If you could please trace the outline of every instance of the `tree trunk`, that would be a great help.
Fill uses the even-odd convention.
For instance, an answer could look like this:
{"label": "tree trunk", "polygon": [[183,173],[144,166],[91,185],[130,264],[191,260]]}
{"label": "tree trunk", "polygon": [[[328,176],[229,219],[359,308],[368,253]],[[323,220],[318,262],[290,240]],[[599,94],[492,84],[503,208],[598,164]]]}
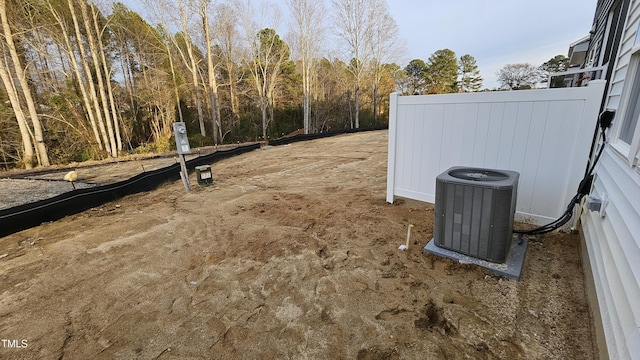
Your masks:
{"label": "tree trunk", "polygon": [[261,105],[262,117],[262,133],[263,141],[267,142],[267,105],[266,101],[262,101]]}
{"label": "tree trunk", "polygon": [[311,0],[288,0],[289,9],[295,23],[292,29],[296,36],[299,48],[300,57],[300,61],[302,69],[303,101],[303,123],[305,135],[312,132],[311,109],[311,97],[312,85],[314,81],[312,74],[319,49],[319,44],[324,35],[325,28],[322,21],[326,13],[323,2]]}
{"label": "tree trunk", "polygon": [[351,98],[351,94],[352,93],[348,92],[347,107],[348,105],[349,112],[350,128],[353,129],[354,127],[353,112]]}
{"label": "tree trunk", "polygon": [[[142,127],[138,122],[138,111],[134,97],[134,81],[132,76],[130,67],[131,65],[131,56],[130,52],[126,47],[126,43],[122,43],[121,46],[123,52],[123,56],[121,58],[121,64],[125,85],[126,92],[129,98],[130,105],[131,109],[132,123],[132,127],[140,129],[138,130],[143,134]],[[131,146],[131,137],[135,130],[130,129],[128,133],[129,143],[130,148]]]}
{"label": "tree trunk", "polygon": [[274,120],[275,98],[275,91],[278,77],[282,63],[284,59],[283,57],[279,57],[275,63],[272,73],[268,77],[268,79],[265,75],[266,87],[266,95],[267,105],[270,106],[270,116],[267,126],[268,126],[270,122]]}
{"label": "tree trunk", "polygon": [[17,120],[22,140],[24,152],[22,160],[26,169],[30,169],[33,167],[34,157],[34,151],[30,132],[26,118],[20,104],[19,97],[8,72],[8,68],[5,63],[4,54],[0,60],[0,76],[5,86],[6,91]]}
{"label": "tree trunk", "polygon": [[25,99],[33,127],[36,146],[36,151],[39,158],[39,164],[43,166],[49,166],[50,164],[43,136],[42,127],[37,113],[34,99],[33,99],[21,61],[16,49],[12,33],[8,21],[6,9],[6,0],[0,0],[0,16],[2,23],[3,31],[6,43],[10,53],[17,77]]}
{"label": "tree trunk", "polygon": [[235,72],[235,64],[232,60],[227,63],[227,68],[229,79],[230,92],[232,115],[235,121],[239,118],[239,103],[237,91],[237,82]]}
{"label": "tree trunk", "polygon": [[213,136],[214,144],[217,145],[221,142],[222,132],[222,128],[220,120],[219,101],[218,93],[216,88],[210,88],[210,94],[211,110],[213,121]]}
{"label": "tree trunk", "polygon": [[213,62],[212,45],[209,25],[208,20],[208,13],[206,3],[205,1],[203,4],[203,24],[205,32],[205,36],[207,52],[207,59],[208,77],[209,87],[211,94],[211,109],[213,121],[213,136],[214,144],[218,145],[219,141],[220,123],[220,114],[218,94],[218,87],[215,75],[215,67]]}
{"label": "tree trunk", "polygon": [[373,102],[373,124],[375,125],[377,120],[378,110],[378,97],[379,85],[377,81],[374,85]]}
{"label": "tree trunk", "polygon": [[237,34],[235,26],[236,19],[241,17],[242,9],[236,8],[231,4],[220,4],[216,9],[218,17],[216,30],[214,34],[218,35],[220,41],[219,45],[221,52],[223,62],[228,75],[232,119],[232,123],[239,119],[239,104],[237,92],[236,55],[234,52],[235,46],[234,41]]}
{"label": "tree trunk", "polygon": [[170,49],[171,44],[167,44],[166,47],[169,61],[172,78],[174,86],[175,95],[176,97],[176,101],[178,112],[180,122],[184,122],[184,120],[181,108],[179,92],[173,61],[172,55]]}
{"label": "tree trunk", "polygon": [[[52,70],[49,64],[48,56],[43,55],[43,50],[37,49],[38,63],[42,66],[37,72],[37,76],[39,77],[40,81],[44,87],[48,92],[55,91],[56,87],[57,79],[54,79],[55,74]],[[42,46],[46,47],[47,46],[46,42],[42,38],[42,33],[38,31],[34,31],[34,38],[36,39],[36,43]]]}
{"label": "tree trunk", "polygon": [[[79,56],[84,70],[87,82],[89,85],[89,95],[94,109],[89,108],[88,111],[92,111],[95,110],[94,115],[101,134],[105,149],[110,156],[112,152],[110,139],[109,139],[105,125],[105,122],[100,111],[100,105],[95,87],[91,70],[84,56]],[[86,54],[81,34],[73,0],[68,0],[68,4],[74,25],[74,27],[78,49],[82,55]]]}
{"label": "tree trunk", "polygon": [[267,126],[274,120],[274,111],[275,105],[276,104],[272,103],[271,104],[269,107],[269,117],[268,121]]}
{"label": "tree trunk", "polygon": [[239,101],[238,96],[237,85],[235,81],[235,77],[234,79],[231,79],[230,87],[231,104],[233,116],[236,120],[239,118]]}
{"label": "tree trunk", "polygon": [[[55,11],[49,2],[49,8],[52,14],[60,26],[66,48],[66,52],[71,64],[74,73],[77,79],[79,88],[87,114],[89,118],[92,130],[96,141],[100,150],[104,149],[102,141],[99,134],[89,94],[88,94],[80,71],[80,67],[77,62],[73,47],[69,39],[71,38],[67,31],[66,27],[59,14]],[[60,47],[58,47],[59,51]]]}
{"label": "tree trunk", "polygon": [[109,111],[109,104],[106,93],[103,74],[98,56],[98,52],[103,52],[104,50],[98,46],[97,42],[94,36],[87,9],[87,5],[85,1],[81,0],[80,5],[83,21],[87,36],[94,68],[98,82],[98,88],[105,120],[111,150],[110,155],[116,158],[118,157],[118,148],[115,137],[111,115]]}
{"label": "tree trunk", "polygon": [[309,134],[311,129],[310,112],[311,76],[311,70],[307,58],[308,54],[304,54],[302,58],[303,78],[303,122],[304,134]]}
{"label": "tree trunk", "polygon": [[355,128],[359,128],[359,93],[360,91],[359,86],[356,86],[355,91]]}
{"label": "tree trunk", "polygon": [[206,130],[204,120],[202,107],[202,103],[200,89],[198,78],[197,64],[194,56],[192,52],[191,46],[188,46],[188,50],[191,62],[192,70],[192,81],[193,83],[196,102],[196,106],[198,117],[200,132],[203,137],[206,136]]}
{"label": "tree trunk", "polygon": [[309,134],[311,125],[310,118],[310,100],[309,95],[310,94],[307,93],[303,94],[303,102],[304,122],[303,120],[304,126],[304,132],[305,134]]}
{"label": "tree trunk", "polygon": [[267,108],[269,103],[267,89],[266,78],[264,74],[264,69],[260,69],[260,67],[255,58],[252,65],[253,67],[253,73],[254,82],[258,95],[259,101],[259,105],[261,109],[262,117],[262,135],[263,141],[267,142],[267,127],[268,123],[267,116]]}
{"label": "tree trunk", "polygon": [[[110,78],[111,71],[110,70],[107,63],[101,33],[98,24],[97,14],[94,7],[92,9],[92,13],[94,28],[96,35],[99,52],[101,56],[101,62],[105,76],[105,82],[106,80],[108,100],[110,104],[113,123],[116,146],[118,151],[122,151],[122,142],[121,138],[118,114],[115,104]],[[115,154],[116,158],[118,154],[116,150]]]}

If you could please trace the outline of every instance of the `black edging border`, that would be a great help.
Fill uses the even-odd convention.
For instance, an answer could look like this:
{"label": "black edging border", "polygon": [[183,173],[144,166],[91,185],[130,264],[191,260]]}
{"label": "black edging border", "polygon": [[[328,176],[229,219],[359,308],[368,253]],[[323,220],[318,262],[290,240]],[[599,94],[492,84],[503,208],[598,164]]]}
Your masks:
{"label": "black edging border", "polygon": [[[128,195],[153,190],[163,183],[180,179],[180,165],[177,163],[164,168],[141,173],[131,178],[116,183],[94,187],[74,190],[51,198],[0,210],[0,238],[41,224],[45,222],[55,221],[67,216],[75,214],[101,205]],[[260,148],[260,144],[251,144],[227,150],[221,150],[186,161],[187,169],[191,171],[197,166],[211,164],[223,159],[239,155]],[[351,133],[388,129],[388,126],[360,128],[314,134],[302,134],[270,141],[269,145],[275,146]]]}

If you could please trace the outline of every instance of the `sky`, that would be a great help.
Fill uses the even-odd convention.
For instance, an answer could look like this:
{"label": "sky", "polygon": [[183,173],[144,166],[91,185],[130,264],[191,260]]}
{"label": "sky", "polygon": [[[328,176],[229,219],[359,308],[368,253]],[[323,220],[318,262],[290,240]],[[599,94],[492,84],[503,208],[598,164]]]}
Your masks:
{"label": "sky", "polygon": [[566,55],[570,44],[588,35],[592,26],[597,0],[387,0],[390,10],[399,28],[400,37],[407,43],[407,62],[418,58],[426,61],[433,52],[447,48],[453,50],[458,58],[465,54],[470,54],[476,59],[481,75],[484,79],[483,87],[491,89],[498,86],[495,74],[506,64],[527,63],[538,66],[559,54]]}
{"label": "sky", "polygon": [[[566,55],[570,44],[588,35],[592,26],[597,0],[386,0],[399,29],[399,41],[406,43],[406,53],[398,57],[398,65],[404,68],[412,59],[427,60],[435,51],[447,48],[454,51],[458,57],[468,53],[476,59],[483,82],[483,88],[498,88],[496,73],[507,64],[526,63],[538,66],[559,54]],[[284,36],[288,19],[286,0],[270,0],[280,8],[283,18],[277,32]],[[143,12],[140,0],[120,0],[133,10]],[[258,3],[263,1],[255,0],[252,3]]]}

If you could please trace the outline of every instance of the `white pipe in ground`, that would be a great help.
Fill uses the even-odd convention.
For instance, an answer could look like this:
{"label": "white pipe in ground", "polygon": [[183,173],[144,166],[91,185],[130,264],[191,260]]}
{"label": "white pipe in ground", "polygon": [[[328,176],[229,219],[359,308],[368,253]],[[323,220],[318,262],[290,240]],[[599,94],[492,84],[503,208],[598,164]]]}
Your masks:
{"label": "white pipe in ground", "polygon": [[411,231],[414,226],[413,224],[409,224],[408,227],[407,233],[406,242],[405,244],[400,245],[399,249],[405,251],[403,250],[408,250],[411,237]]}

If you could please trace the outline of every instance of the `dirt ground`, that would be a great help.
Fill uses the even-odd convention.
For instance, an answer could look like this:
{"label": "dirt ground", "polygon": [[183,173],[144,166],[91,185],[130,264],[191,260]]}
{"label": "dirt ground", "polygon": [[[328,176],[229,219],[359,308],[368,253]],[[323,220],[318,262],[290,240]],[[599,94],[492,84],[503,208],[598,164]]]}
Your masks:
{"label": "dirt ground", "polygon": [[[487,270],[421,253],[424,246],[433,236],[433,206],[409,200],[386,204],[387,131],[376,131],[266,148],[213,164],[214,185],[200,188],[191,174],[193,191],[187,194],[180,182],[169,183],[152,192],[129,196],[97,208],[0,239],[0,359],[489,359],[596,359],[579,251],[579,236],[556,233],[530,240],[521,281],[497,277]],[[397,250],[405,240],[408,224],[414,224],[413,239],[408,251]]]}

